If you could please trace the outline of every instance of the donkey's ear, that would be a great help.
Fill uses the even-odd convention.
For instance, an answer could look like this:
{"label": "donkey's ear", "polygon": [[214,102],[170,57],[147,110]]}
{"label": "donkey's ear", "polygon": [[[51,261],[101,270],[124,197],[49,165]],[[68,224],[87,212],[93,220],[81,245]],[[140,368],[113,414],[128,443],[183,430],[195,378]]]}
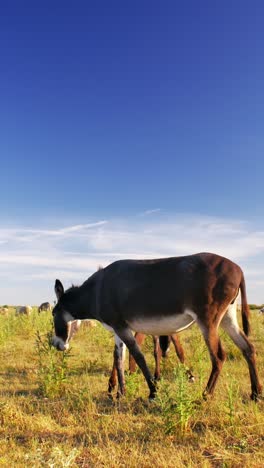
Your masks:
{"label": "donkey's ear", "polygon": [[103,266],[102,265],[98,265],[97,271],[104,269],[103,268]]}
{"label": "donkey's ear", "polygon": [[58,301],[64,293],[64,288],[61,282],[59,281],[61,280],[56,279],[55,284],[55,292],[57,299]]}

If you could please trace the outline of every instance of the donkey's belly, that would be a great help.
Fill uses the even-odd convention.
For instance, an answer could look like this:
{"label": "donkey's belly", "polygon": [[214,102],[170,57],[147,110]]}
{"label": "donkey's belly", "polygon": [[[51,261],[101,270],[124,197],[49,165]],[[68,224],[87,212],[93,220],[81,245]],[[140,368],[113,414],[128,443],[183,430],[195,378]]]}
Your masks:
{"label": "donkey's belly", "polygon": [[174,333],[179,332],[187,328],[194,323],[195,319],[195,314],[185,312],[179,315],[166,316],[154,318],[137,318],[132,320],[126,321],[132,330],[146,334],[155,335],[170,335]]}

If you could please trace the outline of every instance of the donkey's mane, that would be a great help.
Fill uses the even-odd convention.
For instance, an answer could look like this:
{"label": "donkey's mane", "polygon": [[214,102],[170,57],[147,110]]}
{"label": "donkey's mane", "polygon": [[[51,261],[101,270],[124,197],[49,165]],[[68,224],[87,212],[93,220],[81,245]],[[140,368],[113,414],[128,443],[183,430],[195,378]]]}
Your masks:
{"label": "donkey's mane", "polygon": [[66,293],[71,291],[76,290],[80,287],[77,285],[72,284],[71,287],[70,287],[65,291]]}
{"label": "donkey's mane", "polygon": [[73,285],[72,283],[72,286],[67,289],[64,293],[64,297],[65,296],[68,298],[66,299],[71,299],[73,298],[74,300],[75,293],[77,293],[79,289],[79,286]]}
{"label": "donkey's mane", "polygon": [[81,287],[85,287],[88,284],[92,285],[97,278],[99,270],[101,273],[103,270],[103,268],[101,266],[97,271],[90,276],[82,285],[76,285],[72,284],[72,286],[67,289],[64,293],[66,296],[67,294],[67,298],[71,298],[74,297],[75,293],[77,293],[79,292]]}

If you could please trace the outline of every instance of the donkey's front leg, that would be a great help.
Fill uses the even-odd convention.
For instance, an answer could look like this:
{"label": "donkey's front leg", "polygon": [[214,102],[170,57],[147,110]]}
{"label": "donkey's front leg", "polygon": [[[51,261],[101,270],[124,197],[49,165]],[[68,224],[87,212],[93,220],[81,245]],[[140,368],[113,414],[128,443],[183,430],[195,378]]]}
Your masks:
{"label": "donkey's front leg", "polygon": [[109,396],[110,396],[112,392],[115,388],[117,383],[117,369],[115,363],[114,361],[112,370],[108,383],[108,392]]}
{"label": "donkey's front leg", "polygon": [[115,328],[115,332],[119,337],[126,345],[129,351],[135,360],[137,364],[143,373],[148,385],[150,392],[149,398],[152,399],[155,397],[156,391],[156,386],[152,376],[146,363],[144,356],[140,350],[133,335],[131,330],[126,327],[122,328],[118,327],[119,328]]}
{"label": "donkey's front leg", "polygon": [[[126,347],[124,343],[116,333],[115,334],[115,338],[114,359],[114,366],[117,371],[118,378],[119,388],[117,396],[119,397],[120,394],[123,395],[125,394],[125,387],[124,368],[124,364]],[[112,373],[113,375],[113,370]]]}
{"label": "donkey's front leg", "polygon": [[[146,335],[142,333],[138,332],[136,332],[134,336],[135,336],[135,339],[139,347],[141,348],[142,344],[143,345]],[[134,373],[136,370],[136,363],[132,355],[129,352],[129,371],[130,373]]]}

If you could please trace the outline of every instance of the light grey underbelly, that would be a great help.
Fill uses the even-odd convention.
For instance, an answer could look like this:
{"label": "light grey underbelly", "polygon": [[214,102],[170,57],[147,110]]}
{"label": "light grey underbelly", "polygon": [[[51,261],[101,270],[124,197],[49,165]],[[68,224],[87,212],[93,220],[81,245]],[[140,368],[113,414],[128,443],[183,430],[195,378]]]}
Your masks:
{"label": "light grey underbelly", "polygon": [[187,328],[193,324],[196,319],[196,315],[191,311],[188,310],[181,314],[177,315],[166,316],[154,318],[139,318],[128,321],[127,322],[129,326],[133,331],[151,335],[170,335],[174,333],[179,332]]}

